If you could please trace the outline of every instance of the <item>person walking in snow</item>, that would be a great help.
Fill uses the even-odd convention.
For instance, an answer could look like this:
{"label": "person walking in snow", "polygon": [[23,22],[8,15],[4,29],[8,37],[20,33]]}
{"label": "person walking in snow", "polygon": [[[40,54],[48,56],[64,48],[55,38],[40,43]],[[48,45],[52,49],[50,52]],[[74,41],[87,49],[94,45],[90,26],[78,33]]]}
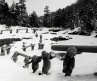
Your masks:
{"label": "person walking in snow", "polygon": [[38,69],[39,67],[39,62],[41,62],[42,57],[40,56],[34,55],[31,60],[32,61],[30,61],[24,65],[27,65],[31,63],[32,63],[32,68],[34,74]]}
{"label": "person walking in snow", "polygon": [[73,69],[75,66],[75,60],[74,56],[76,55],[77,51],[75,47],[69,47],[67,50],[67,52],[65,58],[63,58],[63,73],[65,73],[65,76],[71,76],[71,74],[73,70]]}
{"label": "person walking in snow", "polygon": [[41,55],[42,55],[43,62],[42,73],[39,73],[39,75],[45,74],[48,75],[50,73],[48,73],[51,67],[51,61],[49,61],[55,57],[55,55],[52,55],[51,51],[50,53],[49,53],[45,51],[42,51]]}

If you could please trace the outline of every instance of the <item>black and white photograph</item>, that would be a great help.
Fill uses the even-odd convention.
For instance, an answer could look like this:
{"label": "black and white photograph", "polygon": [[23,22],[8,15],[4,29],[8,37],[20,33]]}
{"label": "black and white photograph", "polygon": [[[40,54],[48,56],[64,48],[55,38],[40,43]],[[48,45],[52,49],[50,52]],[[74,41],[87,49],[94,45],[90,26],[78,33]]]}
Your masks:
{"label": "black and white photograph", "polygon": [[0,0],[0,81],[97,81],[97,0]]}

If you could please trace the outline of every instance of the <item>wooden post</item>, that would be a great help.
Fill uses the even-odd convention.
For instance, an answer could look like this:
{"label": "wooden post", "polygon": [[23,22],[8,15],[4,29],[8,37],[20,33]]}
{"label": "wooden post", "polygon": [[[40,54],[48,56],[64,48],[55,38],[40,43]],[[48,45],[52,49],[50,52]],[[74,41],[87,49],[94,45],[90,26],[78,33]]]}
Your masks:
{"label": "wooden post", "polygon": [[35,50],[34,49],[35,44],[31,44],[31,50]]}
{"label": "wooden post", "polygon": [[17,28],[16,33],[18,33],[18,29]]}
{"label": "wooden post", "polygon": [[2,29],[1,31],[1,35],[3,33]]}
{"label": "wooden post", "polygon": [[43,49],[44,45],[44,44],[39,43],[38,45],[38,49]]}
{"label": "wooden post", "polygon": [[12,33],[12,30],[10,30],[10,33]]}
{"label": "wooden post", "polygon": [[28,29],[26,29],[26,33],[28,33]]}

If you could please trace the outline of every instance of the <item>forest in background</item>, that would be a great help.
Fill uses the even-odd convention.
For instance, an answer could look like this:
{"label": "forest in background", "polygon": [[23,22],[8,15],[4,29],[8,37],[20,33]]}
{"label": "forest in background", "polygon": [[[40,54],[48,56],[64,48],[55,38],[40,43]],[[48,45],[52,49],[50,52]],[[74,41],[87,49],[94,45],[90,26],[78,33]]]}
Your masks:
{"label": "forest in background", "polygon": [[94,30],[97,30],[97,0],[77,0],[77,2],[72,4],[71,5],[66,7],[66,8],[55,10],[57,11],[51,12],[50,13],[49,6],[46,6],[44,9],[44,15],[42,16],[38,16],[36,12],[34,11],[33,10],[31,14],[28,14],[26,9],[25,0],[20,0],[19,3],[15,3],[14,1],[10,7],[9,6],[7,2],[3,2],[1,3],[0,1],[0,24],[7,24],[5,25],[9,27],[12,26],[16,26],[31,27],[31,28],[34,27],[56,27],[54,28],[58,27],[58,28],[60,27],[65,29],[68,28],[73,29],[79,27],[81,27],[82,30],[88,31],[90,32]]}

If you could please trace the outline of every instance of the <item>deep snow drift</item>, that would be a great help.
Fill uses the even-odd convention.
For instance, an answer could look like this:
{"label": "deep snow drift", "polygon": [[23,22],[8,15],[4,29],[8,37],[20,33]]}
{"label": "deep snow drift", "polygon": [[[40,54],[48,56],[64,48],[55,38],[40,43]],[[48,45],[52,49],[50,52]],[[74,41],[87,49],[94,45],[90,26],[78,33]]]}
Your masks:
{"label": "deep snow drift", "polygon": [[[11,48],[11,52],[8,56],[7,54],[4,56],[0,56],[0,81],[97,81],[97,76],[94,76],[93,73],[97,72],[97,53],[83,53],[75,56],[75,67],[72,73],[72,76],[70,77],[65,77],[63,73],[62,72],[62,67],[63,62],[58,58],[55,58],[51,60],[51,68],[49,72],[49,75],[43,75],[39,76],[38,73],[41,72],[43,63],[42,63],[43,61],[42,60],[39,64],[39,68],[38,70],[34,75],[32,72],[31,66],[30,64],[29,68],[23,68],[24,62],[23,63],[24,57],[20,56],[18,56],[18,59],[16,63],[13,62],[11,58],[14,52],[14,51],[18,51],[25,54],[30,56],[37,55],[41,55],[41,52],[42,50],[38,50],[39,36],[37,39],[31,29],[29,27],[29,33],[25,33],[25,30],[21,31],[18,32],[20,33],[16,33],[16,29],[20,27],[12,27],[13,33],[11,34],[8,32],[7,31],[2,34],[0,34],[0,39],[3,38],[20,37],[18,38],[29,37],[33,39],[23,39],[23,40],[19,42],[15,42],[14,46]],[[51,33],[46,34],[42,34],[43,36],[43,44],[45,44],[44,48],[43,50],[47,50],[45,51],[49,52],[54,50],[51,50],[51,44],[60,44],[69,45],[73,44],[80,45],[97,45],[97,38],[93,37],[97,34],[93,34],[90,36],[84,36],[74,35],[62,34],[63,33],[70,30],[65,30],[57,33],[57,35],[49,34]],[[64,36],[62,37],[68,36],[72,37],[72,39],[64,41],[56,42],[50,40],[50,38],[57,36],[60,36],[58,35]],[[31,44],[36,44],[34,49],[32,52],[30,47],[28,48],[27,48],[26,52],[23,52],[22,47],[23,42],[26,42],[26,46]],[[48,32],[48,29],[44,28],[43,31],[37,31],[39,35],[42,33]],[[4,28],[1,25],[0,24],[0,30]],[[57,53],[60,51],[53,51]]]}

